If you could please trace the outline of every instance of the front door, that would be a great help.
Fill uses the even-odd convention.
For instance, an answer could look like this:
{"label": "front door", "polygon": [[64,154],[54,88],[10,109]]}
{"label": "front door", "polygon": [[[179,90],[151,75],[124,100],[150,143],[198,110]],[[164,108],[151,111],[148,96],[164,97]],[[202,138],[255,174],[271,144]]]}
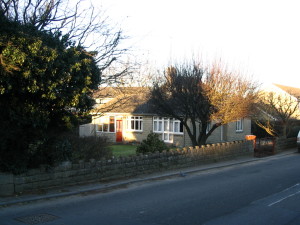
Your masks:
{"label": "front door", "polygon": [[122,142],[122,120],[117,120],[116,123],[117,121],[116,126],[116,142]]}

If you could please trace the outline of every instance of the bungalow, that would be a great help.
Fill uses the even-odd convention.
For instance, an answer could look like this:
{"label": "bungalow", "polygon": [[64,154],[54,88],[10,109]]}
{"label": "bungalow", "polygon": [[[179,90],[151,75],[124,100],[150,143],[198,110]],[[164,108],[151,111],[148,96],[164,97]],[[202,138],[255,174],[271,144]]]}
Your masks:
{"label": "bungalow", "polygon": [[[192,145],[191,141],[185,129],[179,120],[173,118],[165,117],[157,114],[149,102],[148,96],[149,92],[148,88],[134,87],[126,88],[106,88],[98,91],[94,96],[97,104],[92,112],[92,122],[89,124],[81,125],[79,130],[80,136],[90,136],[94,135],[99,136],[104,136],[108,138],[110,142],[140,142],[145,139],[150,132],[157,133],[164,142],[177,146],[188,146]],[[216,129],[208,139],[207,143],[214,143],[239,140],[243,140],[246,135],[251,134],[251,119],[244,118],[229,124],[224,125]]]}

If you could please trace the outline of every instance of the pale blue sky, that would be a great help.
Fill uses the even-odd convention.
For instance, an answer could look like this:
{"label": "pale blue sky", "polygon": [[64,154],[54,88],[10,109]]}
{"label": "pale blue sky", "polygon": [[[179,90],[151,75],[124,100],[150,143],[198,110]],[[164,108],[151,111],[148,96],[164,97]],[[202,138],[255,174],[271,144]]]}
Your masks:
{"label": "pale blue sky", "polygon": [[137,54],[147,58],[155,65],[162,68],[172,60],[179,60],[192,55],[200,55],[203,59],[210,60],[221,58],[231,67],[244,71],[262,82],[268,81],[300,88],[300,12],[299,1],[295,0],[188,0],[181,1],[177,0],[93,0],[94,4],[101,5],[112,21],[118,23],[129,37],[130,36]]}

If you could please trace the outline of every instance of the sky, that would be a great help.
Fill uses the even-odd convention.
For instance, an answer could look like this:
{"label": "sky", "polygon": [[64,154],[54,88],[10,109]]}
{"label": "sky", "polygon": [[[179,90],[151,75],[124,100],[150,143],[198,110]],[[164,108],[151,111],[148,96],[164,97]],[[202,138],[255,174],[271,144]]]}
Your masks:
{"label": "sky", "polygon": [[139,57],[147,60],[158,67],[163,67],[175,61],[194,58],[200,58],[204,61],[210,62],[221,59],[228,66],[234,70],[238,70],[253,77],[253,79],[265,84],[274,83],[300,88],[300,17],[298,0],[166,0],[93,0],[93,4],[99,5],[109,17],[111,21],[120,25],[125,35],[129,36],[134,50]]}

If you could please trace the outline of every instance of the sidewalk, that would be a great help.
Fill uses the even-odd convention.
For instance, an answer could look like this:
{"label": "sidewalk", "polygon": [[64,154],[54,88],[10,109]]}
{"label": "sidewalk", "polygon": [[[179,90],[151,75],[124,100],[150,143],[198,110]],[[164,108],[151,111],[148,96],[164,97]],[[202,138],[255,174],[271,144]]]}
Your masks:
{"label": "sidewalk", "polygon": [[296,148],[291,148],[272,156],[260,158],[256,158],[249,156],[238,157],[238,158],[232,160],[224,161],[202,165],[195,167],[172,170],[165,171],[158,173],[135,177],[130,179],[107,182],[96,183],[84,185],[70,186],[64,187],[66,188],[44,190],[40,193],[25,194],[23,195],[7,197],[0,197],[0,208],[3,207],[20,204],[24,204],[37,201],[46,200],[83,194],[90,194],[100,192],[108,191],[114,189],[120,188],[128,185],[133,184],[141,183],[147,181],[152,181],[170,178],[175,177],[183,177],[197,172],[206,171],[214,169],[219,169],[232,166],[254,162],[268,160],[273,158],[280,157],[293,154],[297,152]]}

